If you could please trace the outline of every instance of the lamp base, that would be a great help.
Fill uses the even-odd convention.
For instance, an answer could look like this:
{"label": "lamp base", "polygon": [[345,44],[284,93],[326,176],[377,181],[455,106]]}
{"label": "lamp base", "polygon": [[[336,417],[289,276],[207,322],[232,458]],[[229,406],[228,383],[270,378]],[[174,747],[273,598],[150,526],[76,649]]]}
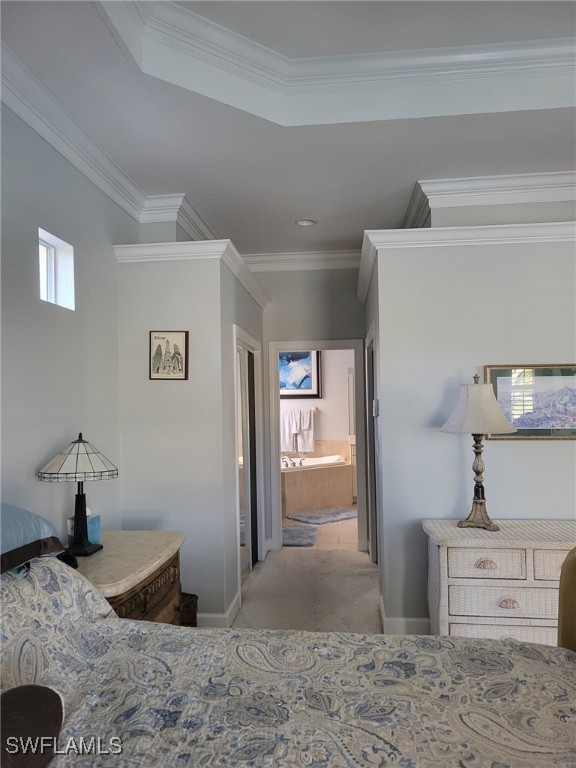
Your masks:
{"label": "lamp base", "polygon": [[89,556],[102,549],[104,545],[97,543],[91,543],[88,538],[88,531],[86,511],[86,498],[83,489],[83,482],[78,481],[78,491],[75,498],[74,533],[73,543],[69,546],[69,551],[76,556],[84,557]]}
{"label": "lamp base", "polygon": [[92,544],[88,542],[87,544],[77,545],[73,544],[68,547],[69,551],[76,556],[89,556],[104,548],[102,544]]}
{"label": "lamp base", "polygon": [[474,499],[471,511],[468,517],[464,520],[458,522],[457,526],[462,528],[469,527],[482,528],[491,531],[498,531],[501,529],[490,518],[486,510],[486,504],[485,500]]}

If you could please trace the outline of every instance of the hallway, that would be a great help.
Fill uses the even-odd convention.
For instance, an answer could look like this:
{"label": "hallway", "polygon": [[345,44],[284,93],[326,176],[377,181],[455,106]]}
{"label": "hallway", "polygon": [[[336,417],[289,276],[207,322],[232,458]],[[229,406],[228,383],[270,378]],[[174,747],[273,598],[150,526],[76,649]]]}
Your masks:
{"label": "hallway", "polygon": [[233,628],[274,629],[296,629],[314,631],[341,631],[373,634],[382,632],[378,603],[378,567],[370,561],[366,553],[356,551],[355,542],[356,520],[347,520],[318,527],[318,538],[315,547],[289,547],[269,552],[264,562],[258,563],[244,584],[242,606],[233,623]]}

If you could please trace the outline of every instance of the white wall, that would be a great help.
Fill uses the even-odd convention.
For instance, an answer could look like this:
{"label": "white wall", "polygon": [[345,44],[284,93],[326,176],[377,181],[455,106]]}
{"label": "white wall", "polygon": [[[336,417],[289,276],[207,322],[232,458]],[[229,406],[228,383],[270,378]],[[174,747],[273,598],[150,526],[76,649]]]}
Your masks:
{"label": "white wall", "polygon": [[[237,545],[234,360],[232,322],[237,322],[255,337],[261,336],[261,309],[218,258],[196,258],[182,261],[123,263],[119,265],[120,289],[121,418],[123,481],[123,503],[119,526],[126,529],[169,529],[182,531],[186,536],[181,552],[182,588],[199,596],[199,612],[206,622],[226,625],[226,616],[238,589],[238,549]],[[148,331],[153,330],[189,330],[189,379],[185,381],[149,381],[148,376]]]}
{"label": "white wall", "polygon": [[[237,322],[256,338],[262,337],[262,311],[219,260],[189,262],[118,264],[112,244],[141,242],[139,225],[7,109],[2,110],[2,500],[46,515],[65,536],[65,519],[73,514],[75,484],[40,484],[35,474],[58,450],[77,437],[79,430],[119,467],[119,480],[85,484],[89,506],[101,515],[103,528],[184,530],[187,538],[182,551],[182,588],[200,595],[199,611],[223,616],[233,598],[237,568],[235,501],[235,463],[228,460],[234,454],[232,322]],[[39,299],[38,226],[74,246],[76,289],[76,312],[43,302]],[[178,329],[190,331],[190,379],[184,382],[148,380],[148,332],[153,330]]]}
{"label": "white wall", "polygon": [[[114,463],[123,475],[119,441],[118,339],[118,307],[117,266],[111,243],[137,240],[137,224],[4,105],[2,109],[2,501],[22,506],[49,517],[63,536],[65,519],[73,513],[76,484],[48,484],[37,481],[36,472],[60,449],[76,438],[79,431]],[[74,248],[76,295],[75,312],[39,300],[38,226],[71,244]],[[85,483],[88,505],[102,516],[102,524],[107,527],[120,508],[120,480]]]}
{"label": "white wall", "polygon": [[[475,372],[482,377],[484,364],[568,363],[576,359],[576,260],[573,242],[502,244],[481,243],[474,245],[387,248],[378,255],[379,376],[382,501],[381,533],[383,550],[382,586],[386,616],[414,623],[427,616],[426,593],[427,560],[426,539],[420,524],[423,518],[463,519],[470,510],[473,489],[472,438],[438,432],[456,402],[459,383],[471,383]],[[573,519],[576,515],[576,445],[574,441],[505,441],[487,441],[484,453],[487,508],[492,518],[542,518]]]}
{"label": "white wall", "polygon": [[364,313],[362,305],[356,297],[357,269],[339,269],[333,270],[290,271],[284,272],[262,272],[257,275],[258,281],[271,300],[264,312],[264,329],[265,341],[303,339],[329,339],[362,338],[364,330]]}
{"label": "white wall", "polygon": [[[221,380],[219,262],[215,260],[119,264],[120,314],[120,385],[123,482],[122,513],[118,520],[119,527],[126,529],[155,529],[180,530],[187,536],[180,554],[183,591],[197,593],[202,600],[198,610],[219,613],[224,611],[222,564],[222,416],[220,388],[213,385]],[[189,379],[185,381],[150,381],[148,369],[148,334],[150,330],[189,330]]]}

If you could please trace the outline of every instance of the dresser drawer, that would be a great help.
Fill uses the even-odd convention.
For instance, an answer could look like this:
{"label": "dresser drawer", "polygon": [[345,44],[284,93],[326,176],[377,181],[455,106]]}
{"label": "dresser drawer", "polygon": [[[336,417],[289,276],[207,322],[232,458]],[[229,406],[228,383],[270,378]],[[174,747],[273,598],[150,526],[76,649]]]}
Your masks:
{"label": "dresser drawer", "polygon": [[512,579],[526,579],[526,551],[522,549],[463,548],[457,547],[449,547],[447,551],[448,555],[448,576],[452,578]]}
{"label": "dresser drawer", "polygon": [[560,577],[560,572],[562,564],[567,554],[568,550],[558,550],[534,549],[534,578],[538,580],[543,580],[558,581]]}
{"label": "dresser drawer", "polygon": [[119,617],[132,619],[163,620],[174,620],[174,614],[180,603],[180,582],[179,553],[176,553],[173,557],[132,590],[128,591],[117,597],[107,598]]}
{"label": "dresser drawer", "polygon": [[142,617],[143,620],[180,625],[181,621],[180,612],[181,596],[179,584],[175,583],[170,591],[158,602],[154,606],[149,612]]}
{"label": "dresser drawer", "polygon": [[451,623],[449,627],[449,634],[452,636],[476,638],[486,638],[500,640],[517,640],[517,641],[538,643],[555,646],[557,645],[557,628],[553,626],[537,627],[515,625],[491,624],[467,624]]}
{"label": "dresser drawer", "polygon": [[558,601],[558,589],[503,587],[466,586],[452,585],[448,587],[449,611],[450,615],[473,616],[489,616],[494,617],[503,616],[529,618],[544,618],[557,619]]}

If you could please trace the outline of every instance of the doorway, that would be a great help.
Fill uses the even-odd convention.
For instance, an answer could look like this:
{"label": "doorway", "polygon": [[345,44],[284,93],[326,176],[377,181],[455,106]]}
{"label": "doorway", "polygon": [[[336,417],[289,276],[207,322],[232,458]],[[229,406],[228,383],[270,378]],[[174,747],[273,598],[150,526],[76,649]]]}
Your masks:
{"label": "doorway", "polygon": [[[344,371],[344,386],[350,381],[352,385],[352,397],[348,389],[347,404],[344,404],[345,419],[353,421],[355,427],[354,446],[350,446],[350,454],[355,453],[357,516],[357,550],[367,552],[367,516],[366,493],[365,407],[364,360],[364,344],[362,340],[314,340],[312,341],[269,342],[270,425],[271,495],[271,549],[278,549],[282,548],[282,519],[283,503],[282,496],[281,445],[279,379],[279,354],[292,351],[305,350],[315,350],[321,353],[332,350],[351,350],[353,355],[353,371]],[[318,407],[322,408],[322,398],[318,398]],[[352,461],[352,456],[348,455],[348,460]],[[352,409],[351,416],[348,408]]]}
{"label": "doorway", "polygon": [[262,426],[261,348],[259,343],[238,326],[234,326],[236,362],[235,366],[236,380],[236,448],[237,470],[237,508],[239,559],[239,585],[241,586],[258,560],[263,558],[264,521],[263,516],[263,474],[262,457],[263,453]]}

